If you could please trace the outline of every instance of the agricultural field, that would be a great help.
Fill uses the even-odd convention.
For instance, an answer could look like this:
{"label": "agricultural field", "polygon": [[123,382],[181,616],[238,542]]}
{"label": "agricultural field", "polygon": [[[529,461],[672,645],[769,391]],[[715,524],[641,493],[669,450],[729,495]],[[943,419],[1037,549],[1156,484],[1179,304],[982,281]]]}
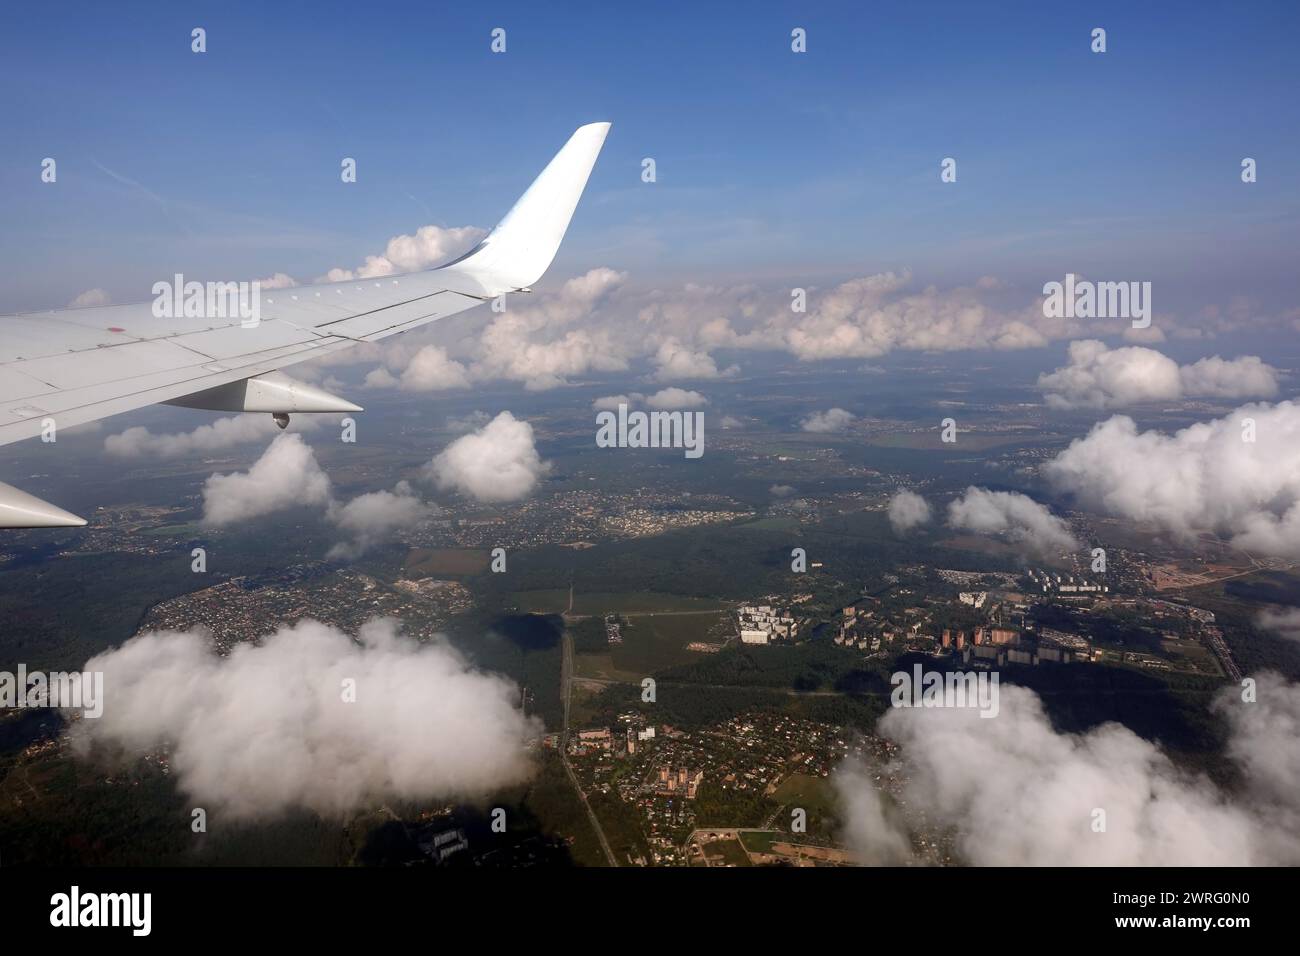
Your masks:
{"label": "agricultural field", "polygon": [[837,805],[834,789],[829,780],[825,778],[796,773],[786,778],[777,788],[772,799],[783,805],[801,807],[810,812],[816,811],[833,811]]}
{"label": "agricultural field", "polygon": [[413,576],[467,576],[480,574],[488,569],[490,558],[489,552],[481,549],[446,549],[413,549],[407,554],[404,564],[407,574]]}
{"label": "agricultural field", "polygon": [[620,630],[623,643],[609,646],[602,651],[578,653],[575,657],[575,675],[580,677],[636,683],[645,677],[675,666],[694,662],[701,656],[699,652],[688,650],[687,645],[695,642],[716,644],[735,633],[729,612],[690,613],[670,612],[634,614],[624,617]]}
{"label": "agricultural field", "polygon": [[[655,592],[590,592],[576,591],[573,596],[573,614],[581,616],[603,616],[610,613],[627,614],[641,614],[720,611],[725,609],[726,601]],[[515,592],[513,597],[517,607],[525,613],[562,613],[568,609],[570,596],[568,589],[547,589]]]}

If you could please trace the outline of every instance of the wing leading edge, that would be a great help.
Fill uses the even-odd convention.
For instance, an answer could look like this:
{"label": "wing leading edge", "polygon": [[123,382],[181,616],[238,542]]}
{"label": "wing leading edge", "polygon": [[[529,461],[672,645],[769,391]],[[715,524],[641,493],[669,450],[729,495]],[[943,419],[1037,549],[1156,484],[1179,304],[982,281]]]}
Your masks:
{"label": "wing leading edge", "polygon": [[[237,319],[157,318],[150,303],[0,316],[0,446],[41,434],[48,420],[67,428],[156,403],[187,404],[185,396],[227,394],[234,385],[304,361],[412,329],[465,310],[502,294],[523,290],[539,280],[554,259],[609,130],[609,122],[580,126],[489,235],[459,259],[425,272],[273,290],[262,297],[260,322],[247,328]],[[0,527],[31,527],[76,524],[81,519],[6,485],[0,486]]]}

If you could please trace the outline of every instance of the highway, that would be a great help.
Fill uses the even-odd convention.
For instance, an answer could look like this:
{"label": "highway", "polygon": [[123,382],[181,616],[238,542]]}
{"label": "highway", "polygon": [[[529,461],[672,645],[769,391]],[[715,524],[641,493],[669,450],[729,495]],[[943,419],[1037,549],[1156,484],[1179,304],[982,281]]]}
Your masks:
{"label": "highway", "polygon": [[563,704],[563,727],[560,742],[560,753],[566,772],[573,787],[582,803],[597,836],[609,866],[614,867],[619,866],[596,815],[592,809],[572,767],[568,759],[568,745],[572,680],[573,654],[572,640],[567,631],[562,638],[562,656],[561,689]]}

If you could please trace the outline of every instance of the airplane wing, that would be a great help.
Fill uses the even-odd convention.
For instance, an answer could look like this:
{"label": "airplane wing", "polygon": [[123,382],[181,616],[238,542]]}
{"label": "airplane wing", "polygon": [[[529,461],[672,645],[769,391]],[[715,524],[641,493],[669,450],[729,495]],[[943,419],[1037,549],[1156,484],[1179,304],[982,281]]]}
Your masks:
{"label": "airplane wing", "polygon": [[[261,294],[259,320],[156,317],[153,303],[0,316],[0,446],[41,434],[48,418],[60,429],[162,402],[223,410],[288,412],[360,410],[324,392],[279,374],[276,370],[364,342],[371,342],[444,318],[506,293],[524,290],[540,279],[553,260],[611,125],[597,122],[578,128],[491,234],[462,257],[437,269],[416,273],[273,290]],[[85,520],[0,483],[0,528],[84,525]]]}

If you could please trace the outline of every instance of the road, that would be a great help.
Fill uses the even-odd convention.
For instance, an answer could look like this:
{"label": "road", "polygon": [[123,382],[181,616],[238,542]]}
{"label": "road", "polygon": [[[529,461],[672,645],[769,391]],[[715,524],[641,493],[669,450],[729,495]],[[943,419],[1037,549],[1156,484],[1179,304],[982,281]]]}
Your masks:
{"label": "road", "polygon": [[[693,616],[708,615],[716,615],[729,612],[730,608],[717,608],[719,609],[668,611],[650,612],[646,611],[638,612],[613,612],[624,618]],[[568,610],[562,613],[562,617],[569,621],[580,621],[603,615],[578,614],[572,613],[572,599]],[[543,611],[530,611],[527,613],[547,613]]]}
{"label": "road", "polygon": [[[797,697],[826,697],[857,696],[844,691],[830,690],[805,691],[792,688],[759,685],[723,684],[711,684],[691,682],[676,682],[657,680],[655,685],[659,688],[670,687],[683,687],[693,689],[740,690],[763,691]],[[603,686],[634,684],[636,682],[606,678],[585,677],[577,679],[584,684]],[[889,697],[890,691],[880,691],[877,696]]]}
{"label": "road", "polygon": [[562,656],[561,689],[563,705],[563,725],[560,743],[560,753],[563,764],[570,781],[584,807],[598,839],[609,866],[618,868],[619,864],[614,855],[597,817],[592,809],[586,796],[569,761],[567,748],[569,732],[573,660],[573,651],[572,638],[566,631],[562,639]]}

